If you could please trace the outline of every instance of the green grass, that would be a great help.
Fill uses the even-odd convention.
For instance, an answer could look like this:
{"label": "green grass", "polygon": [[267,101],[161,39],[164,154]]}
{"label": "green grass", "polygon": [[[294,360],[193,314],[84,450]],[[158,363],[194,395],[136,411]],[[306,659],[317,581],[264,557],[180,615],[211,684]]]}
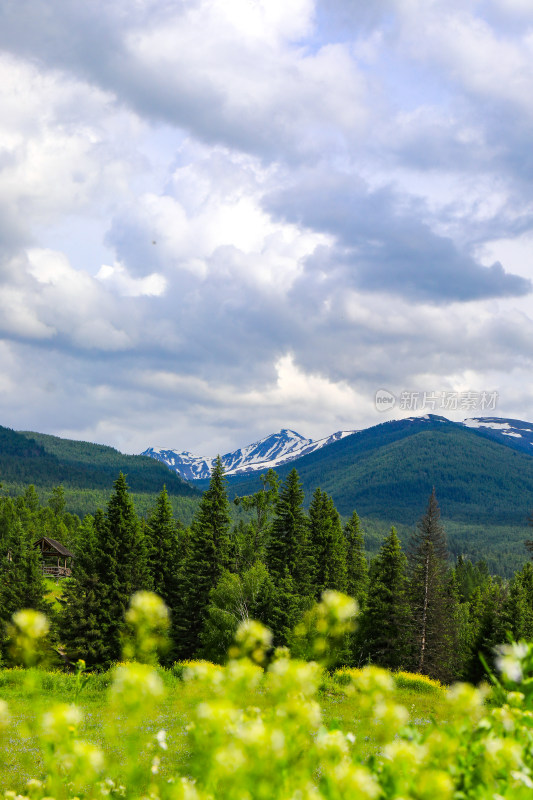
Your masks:
{"label": "green grass", "polygon": [[[0,669],[0,698],[8,703],[17,736],[4,735],[0,737],[0,791],[10,788],[22,792],[28,778],[42,778],[43,761],[38,744],[37,734],[42,713],[57,703],[76,703],[82,710],[84,719],[79,736],[103,748],[108,763],[118,765],[125,756],[121,749],[120,728],[122,722],[120,718],[112,718],[107,709],[107,694],[111,679],[109,673],[89,675],[85,686],[76,698],[76,676],[60,672],[29,671],[22,669]],[[199,702],[211,699],[205,696],[205,688],[194,682],[185,682],[179,678],[179,671],[160,670],[168,695],[158,713],[149,710],[139,732],[155,735],[161,728],[167,732],[168,756],[165,760],[175,772],[181,766],[185,767],[188,753],[187,726],[193,709]],[[352,733],[359,739],[359,733],[368,729],[365,718],[361,714],[357,698],[345,696],[339,686],[328,678],[319,694],[325,727]],[[421,694],[417,689],[403,688],[398,690],[393,699],[408,708],[411,724],[424,727],[433,719],[439,720],[444,714],[444,692],[437,695]],[[251,692],[241,698],[243,706],[265,707],[270,701],[269,696],[260,690]],[[362,746],[369,754],[378,746],[361,734]]]}

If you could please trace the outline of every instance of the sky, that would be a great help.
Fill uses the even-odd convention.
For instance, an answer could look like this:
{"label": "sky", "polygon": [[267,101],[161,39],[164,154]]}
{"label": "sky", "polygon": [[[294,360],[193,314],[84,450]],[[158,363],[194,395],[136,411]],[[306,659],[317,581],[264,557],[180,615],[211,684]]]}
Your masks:
{"label": "sky", "polygon": [[132,454],[154,445],[208,456],[232,450],[286,427],[314,440],[340,429],[358,429],[408,415],[438,413],[456,420],[485,414],[533,421],[533,4],[528,0],[204,0],[3,0],[0,6],[0,425],[111,445]]}

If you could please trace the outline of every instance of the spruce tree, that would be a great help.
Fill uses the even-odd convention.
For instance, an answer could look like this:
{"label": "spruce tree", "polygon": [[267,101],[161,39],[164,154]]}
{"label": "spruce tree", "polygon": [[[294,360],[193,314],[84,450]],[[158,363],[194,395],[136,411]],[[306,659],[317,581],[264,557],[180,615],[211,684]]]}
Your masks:
{"label": "spruce tree", "polygon": [[499,631],[500,643],[504,642],[509,633],[514,640],[523,639],[529,640],[533,639],[533,566],[532,562],[527,562],[522,569],[515,573],[509,585],[507,594],[502,607],[499,623]]}
{"label": "spruce tree", "polygon": [[407,560],[394,527],[392,527],[370,569],[369,587],[364,609],[361,615],[356,638],[357,649],[354,655],[356,663],[362,658],[389,669],[398,669],[405,666],[408,660],[410,612],[408,598]]}
{"label": "spruce tree", "polygon": [[368,587],[368,566],[365,553],[364,536],[358,514],[355,510],[344,529],[344,534],[346,545],[346,593],[350,596],[357,600],[360,610],[364,606]]}
{"label": "spruce tree", "polygon": [[505,620],[507,611],[506,606],[508,595],[508,588],[497,579],[490,578],[483,586],[476,589],[470,599],[470,615],[472,630],[472,636],[470,644],[470,652],[463,669],[463,678],[473,683],[478,683],[485,675],[485,667],[480,656],[490,668],[494,666],[495,647],[506,641],[509,628]]}
{"label": "spruce tree", "polygon": [[[81,650],[85,626],[89,625],[92,632],[93,643],[87,646],[88,656],[96,664],[107,667],[121,656],[121,637],[124,626],[124,616],[133,592],[142,587],[146,572],[146,555],[139,521],[129,494],[125,477],[121,472],[114,484],[114,492],[110,498],[105,515],[99,510],[95,515],[93,524],[94,532],[90,532],[90,544],[84,543],[88,548],[85,561],[83,555],[76,573],[76,583],[80,597],[78,610],[75,615],[79,625],[73,622],[69,629],[68,637],[78,654]],[[67,606],[65,613],[69,613]]]}
{"label": "spruce tree", "polygon": [[340,518],[331,498],[318,487],[313,496],[309,509],[309,546],[312,562],[312,589],[315,599],[319,600],[323,592],[328,589],[346,591],[346,550]]}
{"label": "spruce tree", "polygon": [[412,540],[409,554],[410,576],[410,592],[412,623],[413,669],[438,679],[447,680],[451,677],[456,650],[457,629],[456,620],[456,598],[450,590],[448,582],[448,556],[445,532],[440,522],[440,513],[434,488],[428,502],[426,512],[420,520]]}
{"label": "spruce tree", "polygon": [[231,557],[229,534],[230,523],[229,508],[223,464],[220,455],[215,461],[208,490],[204,493],[196,516],[192,523],[187,558],[183,566],[183,602],[179,613],[180,617],[176,622],[177,638],[176,645],[179,658],[189,658],[198,653],[201,646],[201,634],[206,619],[210,590],[216,586],[223,569],[229,566]]}
{"label": "spruce tree", "polygon": [[293,579],[286,567],[283,575],[278,575],[274,584],[275,588],[267,615],[267,626],[273,633],[273,645],[281,647],[288,645],[294,627],[301,617],[303,612],[313,605],[312,600],[304,596],[303,598],[297,593]]}
{"label": "spruce tree", "polygon": [[16,611],[29,608],[44,611],[45,607],[44,596],[45,587],[42,572],[39,553],[33,546],[33,532],[26,533],[19,518],[15,515],[4,534],[2,550],[0,554],[0,632],[1,650],[5,650],[5,640],[3,636],[4,625],[8,622]]}
{"label": "spruce tree", "polygon": [[308,521],[303,509],[304,494],[297,471],[293,468],[282,485],[276,505],[276,510],[269,542],[267,548],[267,566],[275,583],[286,583],[287,574],[293,583],[295,592],[305,597],[311,592],[312,566],[308,543]]}
{"label": "spruce tree", "polygon": [[97,575],[98,546],[96,530],[101,530],[105,523],[102,511],[97,511],[94,520],[89,514],[85,517],[80,531],[78,554],[72,569],[72,579],[68,580],[63,591],[61,600],[63,608],[59,618],[57,637],[65,652],[68,659],[73,663],[82,658],[89,667],[99,666],[107,661],[107,621],[104,615],[106,607],[106,588]]}
{"label": "spruce tree", "polygon": [[173,644],[170,650],[166,655],[166,661],[170,662],[174,660],[177,631],[176,625],[181,611],[182,593],[181,570],[181,556],[179,538],[179,525],[174,521],[172,509],[165,486],[157,498],[155,508],[149,517],[145,532],[148,552],[148,562],[152,588],[164,601],[170,611],[171,617],[171,625],[170,638]]}

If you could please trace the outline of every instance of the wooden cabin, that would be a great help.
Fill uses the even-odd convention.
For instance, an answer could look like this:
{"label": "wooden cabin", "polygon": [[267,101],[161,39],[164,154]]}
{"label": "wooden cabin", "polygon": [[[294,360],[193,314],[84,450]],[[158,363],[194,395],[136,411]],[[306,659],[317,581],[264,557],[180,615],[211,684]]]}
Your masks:
{"label": "wooden cabin", "polygon": [[39,548],[41,555],[42,571],[43,575],[59,578],[71,576],[71,566],[73,557],[73,553],[60,543],[48,537],[44,537],[34,543],[34,547]]}

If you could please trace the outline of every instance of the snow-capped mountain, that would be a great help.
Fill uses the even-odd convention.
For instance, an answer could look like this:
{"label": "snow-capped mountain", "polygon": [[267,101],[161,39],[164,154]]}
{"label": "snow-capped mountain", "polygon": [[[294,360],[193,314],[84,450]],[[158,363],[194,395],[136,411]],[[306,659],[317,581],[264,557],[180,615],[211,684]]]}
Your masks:
{"label": "snow-capped mountain", "polygon": [[[357,432],[352,430],[348,431],[339,431],[327,437],[315,441],[308,439],[289,429],[282,429],[279,433],[275,433],[245,447],[223,455],[222,460],[227,475],[231,475],[268,470],[317,450],[338,440]],[[197,457],[186,451],[179,451],[172,449],[150,447],[141,454],[149,456],[164,463],[186,480],[197,480],[209,478],[215,457]]]}
{"label": "snow-capped mountain", "polygon": [[463,423],[466,427],[473,428],[485,436],[520,451],[533,455],[533,423],[518,420],[494,417],[479,417],[464,420]]}
{"label": "snow-capped mountain", "polygon": [[[223,455],[222,460],[227,474],[232,475],[263,471],[274,468],[320,449],[334,442],[361,431],[356,430],[340,431],[322,439],[313,441],[290,429],[282,429],[281,431],[266,437],[245,447]],[[474,417],[454,424],[477,430],[481,435],[512,448],[533,455],[533,424],[524,421],[494,417]],[[191,481],[209,478],[215,457],[198,457],[187,451],[180,451],[170,448],[150,447],[141,454],[149,456],[162,462],[186,480]],[[448,419],[431,414],[399,420],[398,423],[404,426],[409,423],[417,428],[423,423],[434,424],[438,423],[451,424]]]}

